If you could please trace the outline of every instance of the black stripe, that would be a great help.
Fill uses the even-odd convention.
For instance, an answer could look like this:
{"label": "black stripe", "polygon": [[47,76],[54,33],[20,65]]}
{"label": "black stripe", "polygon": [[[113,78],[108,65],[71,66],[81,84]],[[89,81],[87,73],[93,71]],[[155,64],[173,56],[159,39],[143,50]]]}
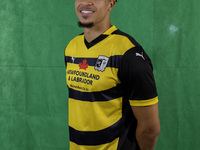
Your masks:
{"label": "black stripe", "polygon": [[68,61],[69,63],[72,57],[66,56],[65,57],[65,63],[66,65]]}
{"label": "black stripe", "polygon": [[114,55],[116,56],[111,56],[109,59],[107,66],[107,67],[118,68],[119,68],[119,64],[120,64],[122,57],[122,55]]}
{"label": "black stripe", "polygon": [[[74,63],[72,57],[66,56],[65,57],[65,62],[68,63],[66,62],[71,63],[78,64],[82,62],[83,62],[84,59],[88,60],[87,61],[87,64],[89,64],[89,66],[95,66],[98,58],[76,58],[74,59]],[[116,55],[114,56],[110,56],[106,67],[119,68],[119,65],[122,58],[122,55]]]}
{"label": "black stripe", "polygon": [[69,98],[72,98],[76,100],[87,101],[93,102],[98,101],[107,101],[112,100],[117,98],[122,97],[122,93],[118,91],[122,91],[119,89],[121,89],[121,85],[119,83],[117,86],[108,90],[97,92],[82,92],[74,90],[69,87],[68,90],[69,88]]}
{"label": "black stripe", "polygon": [[70,141],[75,143],[79,145],[99,145],[109,143],[116,139],[118,137],[119,137],[121,129],[121,119],[113,125],[105,129],[98,131],[78,131],[74,129],[71,127],[69,127]]}
{"label": "black stripe", "polygon": [[95,66],[97,59],[98,58],[74,58],[74,63],[72,57],[66,56],[65,58],[66,62],[71,63],[78,64],[84,62],[82,61],[86,59],[87,60],[87,64],[89,64],[89,66]]}

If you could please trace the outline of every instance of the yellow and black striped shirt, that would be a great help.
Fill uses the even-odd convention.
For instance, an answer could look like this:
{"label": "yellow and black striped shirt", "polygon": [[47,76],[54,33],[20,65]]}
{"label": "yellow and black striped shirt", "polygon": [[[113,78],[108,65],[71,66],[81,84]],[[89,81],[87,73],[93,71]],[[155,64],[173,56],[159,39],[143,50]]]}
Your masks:
{"label": "yellow and black striped shirt", "polygon": [[69,122],[70,144],[70,150],[135,150],[139,148],[135,137],[135,131],[137,123],[130,106],[143,106],[152,105],[158,102],[156,88],[154,80],[151,61],[140,45],[130,36],[120,31],[114,25],[105,32],[90,43],[86,41],[83,34],[80,35],[71,40],[65,50],[66,72],[66,78],[69,91]]}

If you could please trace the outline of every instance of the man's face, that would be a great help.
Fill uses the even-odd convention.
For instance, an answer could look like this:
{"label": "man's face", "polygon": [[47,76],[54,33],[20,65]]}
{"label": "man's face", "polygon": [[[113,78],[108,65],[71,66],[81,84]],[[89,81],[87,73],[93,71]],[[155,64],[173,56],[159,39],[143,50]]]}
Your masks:
{"label": "man's face", "polygon": [[109,17],[110,13],[111,8],[112,10],[112,6],[111,4],[112,0],[111,1],[109,0],[75,0],[75,8],[77,16],[78,17],[80,22],[85,25],[91,24],[95,25],[101,23],[107,23],[107,21],[110,21]]}

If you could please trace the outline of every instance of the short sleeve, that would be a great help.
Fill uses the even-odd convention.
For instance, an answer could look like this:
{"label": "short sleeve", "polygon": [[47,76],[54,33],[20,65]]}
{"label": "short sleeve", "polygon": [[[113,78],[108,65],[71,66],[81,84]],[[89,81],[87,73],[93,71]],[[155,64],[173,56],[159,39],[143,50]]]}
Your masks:
{"label": "short sleeve", "polygon": [[157,103],[158,101],[156,86],[153,74],[153,69],[151,61],[141,46],[137,46],[132,48],[125,53],[122,57],[122,58],[118,72],[118,76],[122,86],[123,90],[124,97],[129,100],[131,106],[147,106],[152,105]]}

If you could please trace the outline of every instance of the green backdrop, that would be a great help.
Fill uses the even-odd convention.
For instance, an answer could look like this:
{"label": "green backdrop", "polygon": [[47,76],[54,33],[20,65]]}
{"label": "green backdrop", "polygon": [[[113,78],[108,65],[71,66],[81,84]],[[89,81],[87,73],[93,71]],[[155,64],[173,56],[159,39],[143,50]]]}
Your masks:
{"label": "green backdrop", "polygon": [[[77,19],[74,10],[74,0],[0,0],[0,150],[68,150],[67,109],[67,90],[65,79],[64,48],[72,38],[83,31],[77,27]],[[200,0],[131,0],[127,1],[123,0],[118,1],[112,13],[112,23],[122,30],[133,36],[144,48],[152,60],[154,67],[154,73],[157,85],[159,96],[159,106],[161,126],[161,132],[156,146],[156,150],[199,150],[200,144],[199,140],[200,114],[198,109],[200,106],[199,96],[200,98],[200,65],[199,61],[200,53],[200,33],[199,29],[200,25]]]}

